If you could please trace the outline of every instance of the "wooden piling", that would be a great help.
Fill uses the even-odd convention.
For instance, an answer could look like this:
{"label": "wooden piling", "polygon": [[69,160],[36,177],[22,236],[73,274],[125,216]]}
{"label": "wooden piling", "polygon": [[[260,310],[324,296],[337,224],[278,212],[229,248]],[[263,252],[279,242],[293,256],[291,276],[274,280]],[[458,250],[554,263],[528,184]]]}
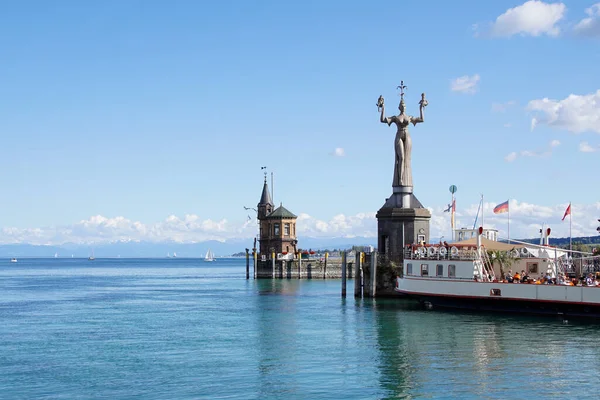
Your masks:
{"label": "wooden piling", "polygon": [[253,249],[253,278],[256,279],[257,277],[257,254],[256,249]]}
{"label": "wooden piling", "polygon": [[342,253],[342,292],[341,294],[344,299],[346,296],[346,288],[347,262],[347,252],[345,251],[343,252]]}
{"label": "wooden piling", "polygon": [[323,279],[326,279],[327,277],[327,270],[328,256],[328,252],[325,252],[324,259],[323,277]]}
{"label": "wooden piling", "polygon": [[247,248],[245,249],[246,255],[246,278],[248,281],[249,277],[249,249]]}
{"label": "wooden piling", "polygon": [[355,260],[354,287],[354,295],[357,299],[361,297],[361,285],[360,264],[360,260],[362,257],[362,253],[360,252],[356,252]]}
{"label": "wooden piling", "polygon": [[377,253],[378,252],[374,251],[371,254],[371,278],[370,276],[371,281],[371,285],[370,294],[372,298],[376,298],[377,276]]}
{"label": "wooden piling", "polygon": [[302,255],[300,251],[299,250],[297,254],[298,256],[298,269],[300,272],[302,265]]}
{"label": "wooden piling", "polygon": [[276,257],[275,252],[272,252],[271,256],[272,264],[272,279],[276,278],[275,277],[275,269]]}

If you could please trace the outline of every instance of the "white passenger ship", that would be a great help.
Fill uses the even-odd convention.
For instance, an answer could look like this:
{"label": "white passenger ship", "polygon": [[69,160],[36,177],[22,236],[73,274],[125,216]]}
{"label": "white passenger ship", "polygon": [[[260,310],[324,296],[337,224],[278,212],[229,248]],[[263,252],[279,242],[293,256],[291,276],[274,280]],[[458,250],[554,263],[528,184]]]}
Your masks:
{"label": "white passenger ship", "polygon": [[[525,244],[510,244],[492,241],[484,237],[490,234],[479,228],[473,238],[451,244],[427,245],[409,245],[405,248],[402,272],[397,279],[395,291],[403,295],[418,300],[428,308],[456,308],[487,311],[502,311],[514,313],[545,314],[578,317],[582,316],[600,318],[600,289],[594,276],[588,275],[587,280],[571,280],[567,275],[568,255],[566,251],[549,246],[547,236],[540,246]],[[497,262],[491,261],[486,250],[512,251],[517,260],[513,265],[504,267]],[[506,276],[509,268],[520,274],[522,270],[528,279],[521,280]]]}

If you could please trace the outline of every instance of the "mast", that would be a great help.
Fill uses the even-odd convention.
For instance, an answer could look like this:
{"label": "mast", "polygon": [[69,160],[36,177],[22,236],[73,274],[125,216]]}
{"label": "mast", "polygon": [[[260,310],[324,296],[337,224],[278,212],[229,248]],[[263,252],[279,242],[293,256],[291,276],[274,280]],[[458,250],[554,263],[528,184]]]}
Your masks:
{"label": "mast", "polygon": [[508,244],[510,244],[510,198],[508,201],[508,207],[507,220],[508,240]]}
{"label": "mast", "polygon": [[569,246],[570,254],[572,257],[572,213],[571,200],[569,203],[569,215],[570,219],[569,228]]}
{"label": "mast", "polygon": [[483,194],[481,194],[482,214],[482,219],[481,223],[482,229],[484,226],[484,198]]}

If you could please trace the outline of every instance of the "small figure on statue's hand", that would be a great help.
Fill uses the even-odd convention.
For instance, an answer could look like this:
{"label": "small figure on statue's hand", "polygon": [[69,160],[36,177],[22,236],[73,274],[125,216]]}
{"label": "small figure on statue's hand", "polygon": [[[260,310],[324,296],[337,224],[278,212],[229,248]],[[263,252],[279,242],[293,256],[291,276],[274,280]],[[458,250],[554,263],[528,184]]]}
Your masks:
{"label": "small figure on statue's hand", "polygon": [[426,107],[428,105],[428,101],[425,98],[425,93],[422,93],[421,98],[421,100],[419,102],[420,107]]}
{"label": "small figure on statue's hand", "polygon": [[384,107],[384,99],[382,95],[380,95],[377,102],[378,112]]}

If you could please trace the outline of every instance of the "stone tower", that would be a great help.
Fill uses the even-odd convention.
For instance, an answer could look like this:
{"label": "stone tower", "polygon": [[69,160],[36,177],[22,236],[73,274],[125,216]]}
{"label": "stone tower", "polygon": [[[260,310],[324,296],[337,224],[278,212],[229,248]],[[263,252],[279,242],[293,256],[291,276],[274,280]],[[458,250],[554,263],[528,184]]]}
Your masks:
{"label": "stone tower", "polygon": [[297,250],[296,225],[297,216],[292,213],[281,205],[277,208],[273,210],[274,206],[269,191],[268,185],[265,177],[261,198],[257,206],[257,218],[259,221],[260,230],[259,235],[259,254],[269,259],[273,253],[295,254]]}

